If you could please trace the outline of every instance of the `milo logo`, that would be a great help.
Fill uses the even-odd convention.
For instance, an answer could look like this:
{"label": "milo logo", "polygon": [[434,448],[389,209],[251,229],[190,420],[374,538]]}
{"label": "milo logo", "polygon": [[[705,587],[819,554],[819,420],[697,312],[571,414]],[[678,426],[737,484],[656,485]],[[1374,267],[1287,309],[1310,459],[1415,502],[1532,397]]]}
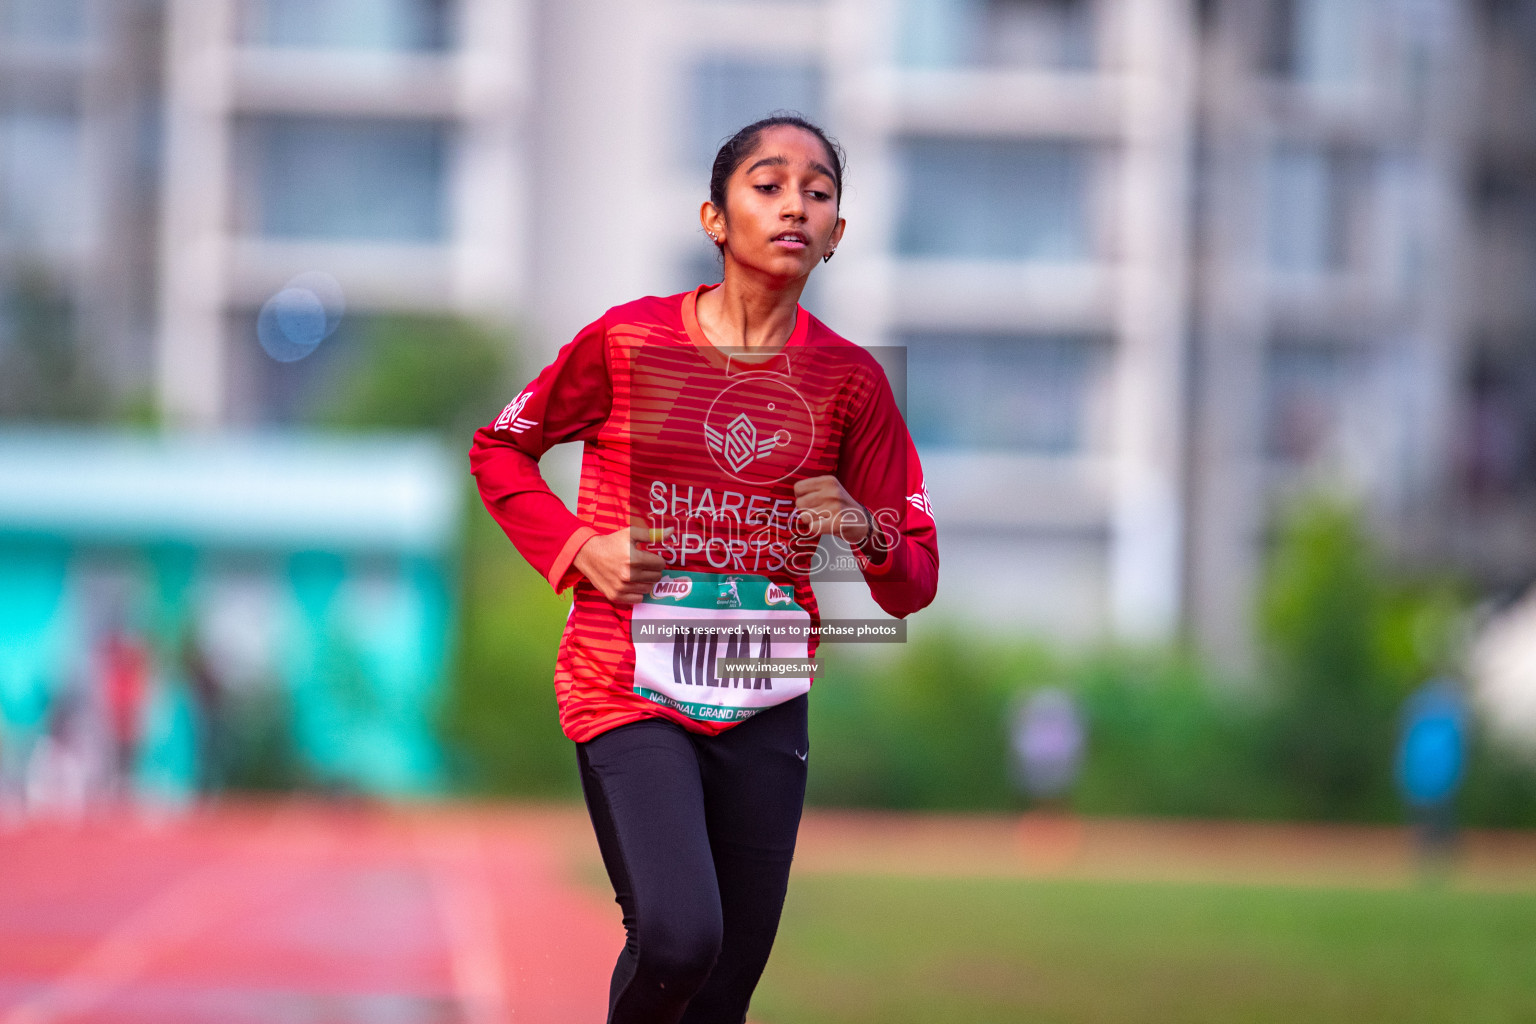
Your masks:
{"label": "milo logo", "polygon": [[766,603],[771,606],[778,604],[793,604],[793,595],[775,584],[769,583],[766,589]]}
{"label": "milo logo", "polygon": [[691,593],[693,582],[691,578],[686,576],[673,577],[664,575],[653,586],[651,592],[652,596],[658,598],[665,598],[670,597],[681,601]]}

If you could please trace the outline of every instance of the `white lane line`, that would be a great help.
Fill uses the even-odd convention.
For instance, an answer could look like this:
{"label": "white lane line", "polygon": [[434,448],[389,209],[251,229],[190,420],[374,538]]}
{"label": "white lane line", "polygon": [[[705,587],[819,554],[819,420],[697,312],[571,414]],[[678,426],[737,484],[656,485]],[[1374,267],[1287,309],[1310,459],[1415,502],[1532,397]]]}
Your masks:
{"label": "white lane line", "polygon": [[[137,977],[162,953],[189,940],[216,918],[236,909],[249,898],[236,882],[243,879],[250,861],[270,858],[268,844],[259,842],[244,846],[215,863],[189,873],[163,889],[86,951],[73,965],[39,993],[16,1005],[0,1020],[0,1024],[45,1024],[94,1009]],[[293,847],[294,819],[281,814],[265,831],[282,835],[286,846]],[[311,833],[298,845],[307,853],[330,842]]]}
{"label": "white lane line", "polygon": [[496,920],[496,905],[481,836],[472,826],[452,826],[416,821],[416,841],[422,860],[426,863],[434,895],[449,943],[450,964],[457,998],[467,1024],[506,1024],[511,1018],[501,940]]}

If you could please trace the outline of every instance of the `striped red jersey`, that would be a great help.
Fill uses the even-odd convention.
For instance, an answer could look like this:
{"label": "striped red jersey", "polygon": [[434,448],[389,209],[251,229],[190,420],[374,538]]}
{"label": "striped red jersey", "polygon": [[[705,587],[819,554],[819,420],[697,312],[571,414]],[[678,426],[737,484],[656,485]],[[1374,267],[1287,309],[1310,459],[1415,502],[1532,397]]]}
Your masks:
{"label": "striped red jersey", "polygon": [[[476,432],[469,459],[485,506],[521,553],[559,592],[574,586],[573,606],[561,642],[554,675],[562,730],[580,743],[617,726],[652,716],[671,719],[698,733],[717,734],[733,722],[700,719],[638,684],[631,628],[635,606],[612,604],[572,566],[577,550],[591,537],[641,523],[673,529],[666,542],[651,547],[667,562],[668,576],[654,594],[678,596],[695,580],[719,578],[722,608],[749,590],[819,619],[810,577],[818,559],[816,538],[798,533],[793,516],[796,481],[831,474],[871,513],[887,542],[854,556],[876,602],[889,614],[902,618],[932,601],[939,573],[936,531],[919,460],[883,370],[871,354],[830,331],[801,308],[788,344],[770,357],[718,349],[703,336],[694,311],[700,290],[664,298],[649,297],[614,308],[583,330],[490,424]],[[578,507],[573,515],[539,474],[538,459],[555,443],[584,442]]]}

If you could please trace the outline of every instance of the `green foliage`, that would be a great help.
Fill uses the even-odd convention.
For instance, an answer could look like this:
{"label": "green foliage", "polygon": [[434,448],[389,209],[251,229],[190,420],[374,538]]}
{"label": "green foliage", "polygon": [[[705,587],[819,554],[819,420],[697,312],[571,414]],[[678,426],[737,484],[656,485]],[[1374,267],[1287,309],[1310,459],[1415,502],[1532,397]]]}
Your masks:
{"label": "green foliage", "polygon": [[808,797],[815,804],[913,809],[1004,810],[1020,807],[1026,799],[1012,786],[1007,723],[1015,703],[1040,686],[1062,687],[1076,695],[1087,727],[1087,756],[1069,804],[1083,813],[1200,816],[1278,816],[1284,809],[1283,795],[1264,765],[1266,721],[1257,707],[1210,680],[1192,660],[1150,652],[1106,650],[1068,658],[1038,646],[1007,645],[977,637],[942,632],[914,642],[890,661],[858,661],[831,649],[821,656],[827,667],[813,689],[811,725],[814,760]]}
{"label": "green foliage", "polygon": [[1466,777],[1457,801],[1458,816],[1464,823],[1499,828],[1536,828],[1536,767],[1529,760],[1489,740],[1486,735],[1475,735]]}
{"label": "green foliage", "polygon": [[504,401],[511,343],[458,317],[394,314],[372,318],[363,333],[360,363],[343,375],[319,419],[322,425],[343,429],[378,428],[433,430],[466,440],[472,430],[490,420]]}
{"label": "green foliage", "polygon": [[36,268],[22,267],[0,298],[0,381],[0,418],[48,421],[88,421],[98,418],[109,403],[105,389],[89,362],[77,333],[67,292],[47,274]]}
{"label": "green foliage", "polygon": [[827,645],[819,656],[828,667],[812,689],[811,738],[815,766],[810,775],[808,798],[813,802],[845,806],[978,809],[1010,806],[1013,801],[1008,780],[1006,721],[1009,704],[1021,682],[1049,678],[1050,658],[1039,649],[1001,650],[950,633],[911,646],[894,660],[858,661]]}
{"label": "green foliage", "polygon": [[1266,721],[1261,707],[1209,675],[1192,659],[1139,652],[1111,651],[1089,656],[1072,676],[1087,724],[1088,752],[1071,804],[1084,813],[1197,817],[1276,817],[1284,813],[1283,794],[1264,764]]}
{"label": "green foliage", "polygon": [[1400,808],[1392,773],[1399,709],[1409,693],[1451,663],[1456,629],[1464,605],[1451,582],[1401,580],[1388,572],[1354,509],[1340,503],[1315,498],[1297,504],[1284,519],[1263,594],[1261,622],[1267,657],[1266,678],[1274,702],[1271,751],[1274,773],[1285,781],[1295,816],[1322,819],[1376,819],[1397,817]]}
{"label": "green foliage", "polygon": [[232,790],[254,792],[284,792],[307,787],[310,783],[293,743],[289,702],[285,692],[276,684],[230,696],[220,715],[221,730],[215,735],[208,754],[218,762],[212,767],[218,786]]}
{"label": "green foliage", "polygon": [[[972,635],[930,634],[884,660],[853,658],[831,646],[821,655],[827,667],[812,693],[812,737],[815,754],[809,798],[826,805],[927,809],[1008,809],[1022,800],[1011,788],[1006,722],[1013,703],[1041,685],[1064,687],[1076,695],[1087,725],[1087,755],[1069,804],[1080,813],[1364,821],[1401,820],[1404,814],[1393,773],[1404,699],[1433,675],[1455,671],[1466,599],[1454,580],[1400,578],[1390,572],[1348,507],[1315,500],[1297,506],[1283,524],[1263,592],[1261,623],[1267,653],[1259,686],[1216,678],[1195,658],[1175,652],[1102,650],[1074,656]],[[1465,824],[1536,825],[1536,769],[1476,736],[1459,807]]]}
{"label": "green foliage", "polygon": [[1394,735],[1392,683],[1379,649],[1386,605],[1385,582],[1356,516],[1345,507],[1320,503],[1303,506],[1283,524],[1280,541],[1272,557],[1260,618],[1269,661],[1268,672],[1276,700],[1275,769],[1291,780],[1303,813],[1328,818],[1380,815],[1395,808],[1390,771]]}
{"label": "green foliage", "polygon": [[566,617],[568,599],[555,596],[546,582],[525,563],[488,515],[476,508],[470,517],[466,541],[463,614],[455,668],[439,724],[457,781],[467,791],[482,795],[573,796],[579,793],[572,746],[560,731],[552,681],[557,647]]}
{"label": "green foliage", "polygon": [[[460,609],[453,667],[438,724],[454,783],[464,791],[483,795],[570,796],[577,792],[572,750],[558,726],[552,679],[555,656],[568,605],[527,565],[483,510],[471,484],[466,483]],[[506,398],[511,342],[457,318],[390,314],[370,321],[363,338],[363,360],[346,375],[319,418],[322,424],[341,429],[387,428],[437,431],[456,447],[466,447],[472,431],[490,420]]]}

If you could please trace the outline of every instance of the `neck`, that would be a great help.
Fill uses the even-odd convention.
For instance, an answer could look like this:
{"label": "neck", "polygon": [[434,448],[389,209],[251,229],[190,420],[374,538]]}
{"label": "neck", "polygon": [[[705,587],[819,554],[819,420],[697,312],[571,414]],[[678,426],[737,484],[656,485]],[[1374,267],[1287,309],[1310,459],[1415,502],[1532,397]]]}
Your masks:
{"label": "neck", "polygon": [[798,314],[798,304],[806,279],[802,277],[785,282],[767,279],[733,262],[727,253],[724,278],[721,285],[702,294],[699,298],[696,309],[699,324],[707,339],[718,348],[743,349],[764,354],[772,353],[785,345],[793,332]]}

